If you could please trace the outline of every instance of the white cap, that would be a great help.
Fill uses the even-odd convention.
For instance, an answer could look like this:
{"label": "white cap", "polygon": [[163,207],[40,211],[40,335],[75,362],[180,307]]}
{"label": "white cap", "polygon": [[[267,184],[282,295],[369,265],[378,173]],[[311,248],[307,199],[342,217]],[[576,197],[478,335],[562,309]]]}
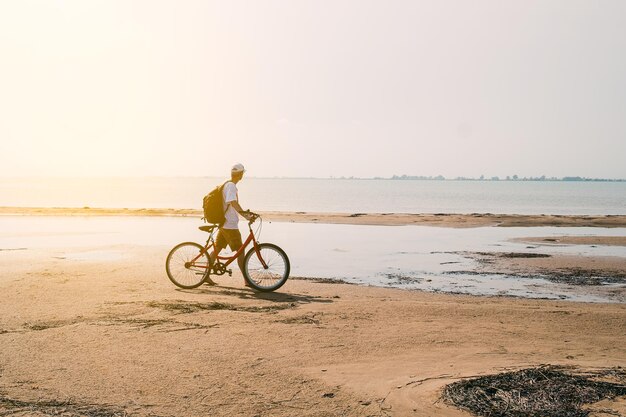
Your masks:
{"label": "white cap", "polygon": [[245,170],[243,165],[239,163],[238,163],[234,165],[233,166],[231,169],[231,173],[234,173],[245,172]]}

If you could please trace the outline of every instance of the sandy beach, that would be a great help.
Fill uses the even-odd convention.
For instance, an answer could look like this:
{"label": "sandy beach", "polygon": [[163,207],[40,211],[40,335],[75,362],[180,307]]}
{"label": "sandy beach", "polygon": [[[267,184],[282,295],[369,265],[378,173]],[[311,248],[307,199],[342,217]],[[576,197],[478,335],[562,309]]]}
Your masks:
{"label": "sandy beach", "polygon": [[[626,215],[602,215],[598,216],[578,215],[529,215],[480,213],[464,214],[450,214],[446,213],[428,214],[384,213],[324,213],[302,212],[277,212],[268,211],[259,213],[268,221],[310,223],[341,224],[376,225],[396,226],[401,225],[416,225],[446,227],[481,227],[490,226],[513,227],[540,227],[544,226],[567,227],[626,227]],[[148,208],[142,209],[120,208],[92,208],[88,207],[76,208],[7,207],[0,207],[0,215],[74,216],[143,216],[202,217],[201,211],[193,209],[162,209]]]}
{"label": "sandy beach", "polygon": [[[168,282],[163,265],[169,246],[117,245],[110,247],[36,249],[18,248],[0,251],[0,409],[3,415],[29,416],[34,415],[241,416],[470,416],[440,398],[445,385],[468,378],[545,364],[570,366],[579,370],[610,369],[626,366],[626,305],[442,294],[332,283],[321,280],[291,278],[277,293],[258,294],[245,287],[238,270],[230,277],[217,277],[218,286],[181,291]],[[482,259],[489,270],[547,274],[589,268],[619,277],[626,268],[623,258],[553,257],[509,257],[485,253],[469,255]],[[595,416],[604,416],[599,409],[625,411],[626,401],[623,397],[597,405]],[[122,252],[124,257],[93,257],[93,253]]]}

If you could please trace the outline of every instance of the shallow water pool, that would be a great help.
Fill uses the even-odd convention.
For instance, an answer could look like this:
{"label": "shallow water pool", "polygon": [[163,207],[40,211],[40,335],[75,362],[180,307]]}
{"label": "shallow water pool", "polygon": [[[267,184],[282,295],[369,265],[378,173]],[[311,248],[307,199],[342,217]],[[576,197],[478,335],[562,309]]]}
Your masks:
{"label": "shallow water pool", "polygon": [[[600,302],[625,302],[626,285],[618,285],[594,287],[565,285],[538,278],[518,277],[470,273],[477,266],[475,261],[464,256],[463,252],[515,252],[626,257],[626,247],[617,246],[567,245],[547,245],[541,246],[508,241],[512,238],[573,235],[625,236],[626,228],[557,228],[553,227],[513,228],[490,227],[461,229],[420,226],[375,226],[264,222],[259,240],[278,244],[286,251],[291,261],[292,276],[339,279],[357,284],[396,287],[429,291],[561,299]],[[109,251],[111,245],[172,246],[183,241],[204,242],[207,234],[196,229],[201,223],[195,218],[139,217],[72,217],[0,216],[0,250],[51,248],[63,249],[65,258],[74,261],[103,261],[120,259],[123,253]],[[84,253],[79,249],[89,247],[92,252]],[[239,225],[245,238],[244,222]]]}

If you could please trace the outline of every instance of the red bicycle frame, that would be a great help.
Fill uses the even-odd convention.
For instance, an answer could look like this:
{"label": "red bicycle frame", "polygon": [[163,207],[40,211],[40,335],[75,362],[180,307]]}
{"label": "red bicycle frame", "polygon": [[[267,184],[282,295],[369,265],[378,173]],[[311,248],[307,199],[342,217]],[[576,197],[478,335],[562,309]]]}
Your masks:
{"label": "red bicycle frame", "polygon": [[[233,255],[225,257],[217,255],[216,261],[224,261],[224,267],[226,267],[238,258],[245,250],[250,243],[253,242],[253,246],[259,260],[264,268],[267,270],[268,266],[262,258],[258,247],[258,243],[251,228],[251,224],[249,221],[249,234],[246,240],[238,250]],[[211,269],[210,265],[199,264],[195,262],[206,253],[210,255],[208,250],[212,247],[214,254],[216,250],[216,245],[213,236],[214,231],[211,231],[209,237],[205,245],[198,255],[190,261],[190,264],[196,267],[207,269]]]}

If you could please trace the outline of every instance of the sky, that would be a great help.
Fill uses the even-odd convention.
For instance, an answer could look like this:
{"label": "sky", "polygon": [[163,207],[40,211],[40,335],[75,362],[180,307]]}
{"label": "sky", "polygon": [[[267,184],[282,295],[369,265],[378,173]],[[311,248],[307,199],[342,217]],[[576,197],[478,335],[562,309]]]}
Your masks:
{"label": "sky", "polygon": [[305,1],[131,1],[36,1],[0,0],[0,176],[225,176],[233,163],[242,162],[251,176],[317,177],[414,175],[475,176],[578,176],[626,179],[626,0],[559,0]]}

